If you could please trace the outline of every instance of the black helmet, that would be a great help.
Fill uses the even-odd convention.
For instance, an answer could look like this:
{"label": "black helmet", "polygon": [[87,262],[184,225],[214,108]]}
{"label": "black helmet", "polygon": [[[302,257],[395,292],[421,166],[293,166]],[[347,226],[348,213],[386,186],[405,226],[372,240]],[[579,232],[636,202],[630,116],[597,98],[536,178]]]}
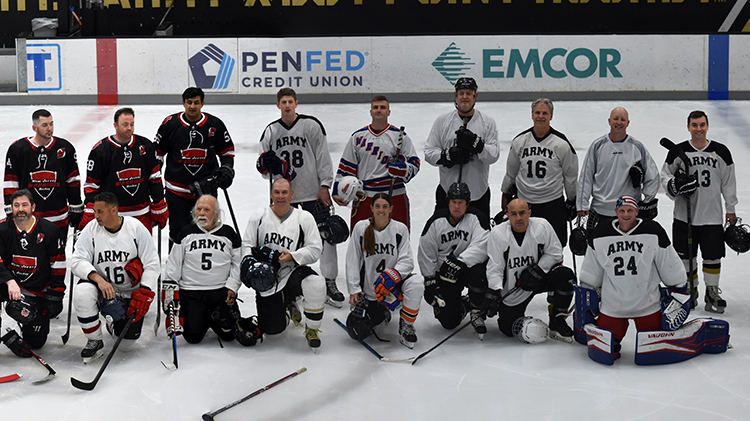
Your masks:
{"label": "black helmet", "polygon": [[741,224],[741,218],[737,218],[736,223],[733,225],[726,224],[724,235],[724,241],[730,248],[738,253],[743,253],[750,250],[750,227],[746,224]]}
{"label": "black helmet", "polygon": [[587,248],[588,237],[585,228],[579,226],[579,227],[572,229],[569,239],[569,246],[571,251],[574,255],[581,256],[585,255]]}
{"label": "black helmet", "polygon": [[456,183],[451,184],[446,195],[446,201],[455,200],[464,200],[468,203],[470,201],[471,195],[470,191],[468,187],[465,183],[460,183],[456,182]]}
{"label": "black helmet", "polygon": [[478,89],[478,86],[474,78],[468,77],[461,77],[456,81],[455,86],[455,91],[463,89],[468,89],[472,90],[476,93]]}

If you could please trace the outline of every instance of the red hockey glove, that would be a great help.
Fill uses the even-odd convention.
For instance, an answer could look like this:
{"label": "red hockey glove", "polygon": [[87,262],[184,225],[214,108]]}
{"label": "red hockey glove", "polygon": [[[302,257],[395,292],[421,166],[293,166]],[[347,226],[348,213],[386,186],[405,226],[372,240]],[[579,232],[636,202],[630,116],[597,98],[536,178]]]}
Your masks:
{"label": "red hockey glove", "polygon": [[137,314],[133,320],[135,323],[145,316],[155,295],[154,292],[147,288],[141,288],[132,292],[127,315],[131,316],[133,312],[137,310]]}

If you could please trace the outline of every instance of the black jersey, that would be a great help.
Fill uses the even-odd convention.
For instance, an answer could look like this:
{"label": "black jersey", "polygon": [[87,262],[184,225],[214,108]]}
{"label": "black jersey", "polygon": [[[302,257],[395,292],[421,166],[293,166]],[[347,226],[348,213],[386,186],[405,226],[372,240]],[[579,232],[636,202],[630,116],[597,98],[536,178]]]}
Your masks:
{"label": "black jersey", "polygon": [[0,269],[0,282],[5,282],[11,278],[15,280],[23,290],[37,296],[43,296],[47,288],[62,292],[66,289],[64,279],[66,271],[66,263],[64,246],[60,238],[59,230],[56,225],[42,218],[36,217],[34,223],[28,232],[19,230],[11,217],[0,222],[0,263],[6,271]]}
{"label": "black jersey", "polygon": [[118,198],[120,214],[134,217],[148,213],[150,209],[150,202],[157,203],[164,199],[164,194],[159,163],[153,143],[145,137],[134,135],[127,144],[122,144],[116,141],[113,135],[100,140],[92,149],[87,160],[87,176],[84,185],[85,201],[87,211],[93,211],[93,199],[99,192],[113,192]]}
{"label": "black jersey", "polygon": [[158,130],[155,141],[157,156],[162,157],[166,156],[164,175],[165,184],[167,189],[178,196],[189,199],[193,199],[189,186],[192,182],[210,177],[220,164],[233,167],[235,151],[233,142],[223,122],[216,117],[203,112],[201,118],[198,122],[191,122],[186,119],[184,113],[180,112],[169,116],[164,120]]}
{"label": "black jersey", "polygon": [[28,189],[32,192],[36,206],[35,215],[43,217],[59,227],[65,227],[68,223],[68,205],[78,205],[82,204],[80,190],[80,178],[77,160],[76,151],[72,144],[63,138],[55,137],[45,146],[36,146],[30,137],[18,139],[10,145],[7,153],[5,165],[4,190],[5,204],[10,204],[10,196],[19,189]]}

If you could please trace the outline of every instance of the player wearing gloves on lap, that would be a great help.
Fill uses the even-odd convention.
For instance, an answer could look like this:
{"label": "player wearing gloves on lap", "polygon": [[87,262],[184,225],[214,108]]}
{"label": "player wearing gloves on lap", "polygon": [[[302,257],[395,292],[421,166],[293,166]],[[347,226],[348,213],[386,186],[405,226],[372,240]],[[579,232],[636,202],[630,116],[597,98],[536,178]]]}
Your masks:
{"label": "player wearing gloves on lap", "polygon": [[82,230],[70,260],[71,270],[81,280],[77,283],[74,299],[77,318],[88,341],[81,354],[86,363],[102,355],[103,342],[99,312],[106,317],[108,330],[117,337],[121,333],[129,317],[135,312],[133,322],[125,334],[124,339],[134,340],[139,338],[145,316],[155,295],[153,288],[160,273],[160,263],[151,235],[139,221],[131,217],[119,216],[117,198],[112,192],[103,192],[94,197],[94,208],[96,223],[90,223]]}
{"label": "player wearing gloves on lap", "polygon": [[400,342],[411,349],[417,341],[414,323],[418,315],[425,284],[412,275],[414,263],[409,238],[409,232],[405,225],[391,218],[392,207],[390,197],[385,193],[378,193],[373,196],[371,207],[372,216],[370,220],[360,221],[354,227],[347,251],[346,270],[349,302],[353,307],[347,319],[347,329],[352,338],[361,340],[370,335],[375,327],[384,321],[390,321],[391,311],[400,310],[399,327]]}

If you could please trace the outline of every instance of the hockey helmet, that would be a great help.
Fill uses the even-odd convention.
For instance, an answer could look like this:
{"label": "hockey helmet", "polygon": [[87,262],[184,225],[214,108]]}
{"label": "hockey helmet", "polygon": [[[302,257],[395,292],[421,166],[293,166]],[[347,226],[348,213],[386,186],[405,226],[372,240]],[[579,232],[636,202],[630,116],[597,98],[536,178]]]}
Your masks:
{"label": "hockey helmet", "polygon": [[276,276],[274,268],[270,263],[258,261],[256,260],[250,264],[246,273],[242,280],[243,284],[248,287],[255,289],[258,292],[264,292],[269,290],[276,285]]}
{"label": "hockey helmet", "polygon": [[121,296],[117,295],[114,299],[105,300],[101,307],[101,313],[106,317],[110,317],[112,322],[123,320],[126,318],[129,305]]}
{"label": "hockey helmet", "polygon": [[587,250],[588,242],[588,235],[584,227],[579,226],[572,230],[569,239],[569,246],[571,251],[574,255],[581,256],[585,255]]}
{"label": "hockey helmet", "polygon": [[362,181],[352,176],[345,176],[338,183],[338,194],[342,201],[348,203],[355,199],[364,200],[366,197],[364,190]]}
{"label": "hockey helmet", "polygon": [[349,233],[349,229],[344,219],[337,215],[330,215],[326,220],[318,224],[318,228],[322,239],[332,245],[340,244],[347,240]]}
{"label": "hockey helmet", "polygon": [[746,224],[742,224],[742,219],[737,217],[735,225],[728,224],[725,226],[724,239],[725,243],[733,250],[739,253],[747,252],[750,248],[750,227]]}
{"label": "hockey helmet", "polygon": [[463,89],[467,89],[472,90],[476,93],[478,89],[478,86],[474,78],[468,77],[461,77],[456,81],[455,86],[455,91]]}
{"label": "hockey helmet", "polygon": [[353,311],[349,313],[346,322],[347,332],[352,339],[360,341],[368,337],[373,331],[372,321],[366,313],[363,315]]}
{"label": "hockey helmet", "polygon": [[19,323],[27,323],[32,321],[37,317],[38,313],[37,308],[25,297],[23,297],[19,300],[11,300],[7,301],[5,308],[8,315]]}
{"label": "hockey helmet", "polygon": [[256,345],[258,341],[262,342],[263,338],[262,333],[258,325],[256,316],[254,316],[247,318],[238,318],[233,327],[232,332],[237,342],[244,346],[252,346]]}
{"label": "hockey helmet", "polygon": [[513,334],[518,340],[525,343],[534,344],[540,343],[546,341],[549,331],[548,327],[542,320],[528,316],[518,318],[513,324],[512,328]]}
{"label": "hockey helmet", "polygon": [[455,182],[450,186],[446,195],[446,200],[464,200],[468,203],[471,198],[471,194],[467,184]]}

